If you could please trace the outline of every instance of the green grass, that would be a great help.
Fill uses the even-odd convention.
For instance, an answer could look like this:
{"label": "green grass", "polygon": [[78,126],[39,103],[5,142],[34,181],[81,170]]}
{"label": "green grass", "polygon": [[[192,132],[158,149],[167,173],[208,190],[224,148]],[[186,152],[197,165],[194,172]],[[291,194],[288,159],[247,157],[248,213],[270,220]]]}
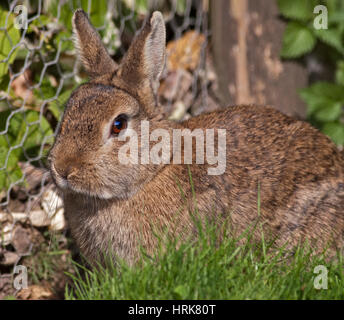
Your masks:
{"label": "green grass", "polygon": [[[219,243],[216,239],[216,233],[212,227],[208,227],[196,241],[187,241],[176,246],[176,240],[166,243],[167,250],[159,250],[155,258],[144,256],[142,262],[136,266],[130,267],[121,261],[116,268],[111,263],[105,268],[91,270],[79,265],[76,275],[71,275],[74,284],[72,288],[66,288],[66,299],[344,299],[344,284],[343,261],[340,255],[336,261],[328,262],[321,256],[311,256],[310,250],[299,248],[292,258],[286,258],[282,249],[276,254],[270,254],[272,249],[263,241],[258,245],[248,241],[246,245],[239,246],[237,241],[229,237]],[[328,289],[314,289],[314,280],[319,274],[314,273],[314,268],[319,265],[324,265],[328,271]]]}
{"label": "green grass", "polygon": [[[47,281],[52,282],[58,272],[63,273],[63,270],[68,270],[68,265],[72,263],[68,261],[70,258],[70,254],[66,248],[68,244],[61,244],[60,242],[63,237],[61,234],[47,231],[43,232],[44,239],[40,245],[33,249],[35,251],[24,260],[24,264],[28,266],[29,277],[30,281],[34,284],[38,284],[42,281]],[[64,254],[66,261],[62,261],[62,257]]]}

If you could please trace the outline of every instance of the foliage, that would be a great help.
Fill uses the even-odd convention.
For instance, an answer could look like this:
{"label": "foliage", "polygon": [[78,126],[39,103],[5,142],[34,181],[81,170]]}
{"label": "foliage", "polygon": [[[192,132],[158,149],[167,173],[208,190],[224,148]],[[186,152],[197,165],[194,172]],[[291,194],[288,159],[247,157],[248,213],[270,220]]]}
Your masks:
{"label": "foliage", "polygon": [[[277,0],[281,15],[289,20],[284,34],[281,55],[283,58],[292,59],[308,56],[314,52],[319,48],[322,56],[327,62],[329,69],[333,64],[336,69],[332,82],[320,81],[313,83],[308,87],[300,90],[301,98],[306,102],[308,107],[307,112],[308,117],[311,122],[331,138],[338,145],[344,145],[344,124],[343,120],[344,90],[344,3],[342,0]],[[319,18],[323,12],[314,10],[317,5],[322,5],[326,7],[328,12],[328,29],[322,29],[318,30],[314,25],[314,21],[325,22]]]}
{"label": "foliage", "polygon": [[14,27],[14,17],[8,14],[8,12],[4,10],[0,10],[0,26],[6,26],[6,30],[0,30],[0,61],[4,61],[0,65],[0,79],[1,79],[8,74],[8,65],[14,61],[16,55],[17,49],[12,50],[18,43],[20,39],[20,34],[19,30]]}
{"label": "foliage", "polygon": [[6,168],[6,172],[5,170],[0,171],[0,186],[8,186],[20,179],[22,175],[21,171],[18,165],[19,160],[24,161],[46,152],[46,150],[41,150],[41,147],[52,142],[53,132],[47,120],[36,111],[27,110],[22,113],[13,113],[9,110],[0,113],[0,128],[1,132],[6,132],[6,125],[8,124],[7,135],[0,135],[0,168]]}

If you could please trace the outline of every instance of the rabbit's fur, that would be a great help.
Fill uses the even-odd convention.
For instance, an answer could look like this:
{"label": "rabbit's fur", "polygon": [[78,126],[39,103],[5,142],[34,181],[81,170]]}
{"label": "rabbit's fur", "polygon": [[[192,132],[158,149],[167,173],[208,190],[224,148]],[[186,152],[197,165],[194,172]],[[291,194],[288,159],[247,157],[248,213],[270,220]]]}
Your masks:
{"label": "rabbit's fur", "polygon": [[[82,10],[77,10],[72,19],[80,56],[85,68],[91,79],[74,91],[69,100],[53,147],[49,157],[52,175],[64,198],[65,212],[73,235],[82,251],[91,261],[110,248],[115,254],[131,263],[139,258],[139,244],[149,252],[153,252],[157,239],[153,232],[166,231],[183,238],[197,233],[190,212],[197,206],[200,218],[209,218],[220,225],[230,216],[232,228],[239,233],[245,231],[259,218],[265,232],[275,238],[277,246],[293,246],[307,239],[319,249],[331,243],[333,248],[342,247],[344,224],[344,188],[343,159],[336,147],[328,138],[307,123],[293,119],[269,107],[245,106],[234,106],[196,117],[182,123],[171,122],[161,117],[157,103],[157,89],[165,61],[165,30],[163,18],[159,12],[155,12],[134,40],[119,67],[112,61],[95,30]],[[176,128],[204,128],[226,129],[226,171],[221,175],[209,175],[207,171],[208,165],[164,164],[121,164],[118,160],[118,149],[125,143],[108,134],[114,119],[118,114],[126,114],[129,119],[129,127],[139,131],[140,120],[149,120],[151,130],[162,128],[171,131]],[[196,200],[194,202],[188,166],[191,174]],[[255,230],[253,238],[258,240],[262,230]],[[258,218],[258,200],[260,194],[260,212]]]}

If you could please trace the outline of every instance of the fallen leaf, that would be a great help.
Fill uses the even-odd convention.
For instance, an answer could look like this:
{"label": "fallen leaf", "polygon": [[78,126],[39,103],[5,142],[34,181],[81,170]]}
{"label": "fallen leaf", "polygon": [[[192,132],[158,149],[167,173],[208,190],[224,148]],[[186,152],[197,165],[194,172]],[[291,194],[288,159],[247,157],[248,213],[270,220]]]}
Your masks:
{"label": "fallen leaf", "polygon": [[31,70],[27,69],[25,71],[12,81],[11,86],[13,90],[15,95],[26,101],[26,103],[31,104],[33,100],[33,96],[32,89],[31,91],[30,87],[32,84],[32,74]]}
{"label": "fallen leaf", "polygon": [[28,288],[20,290],[16,295],[17,299],[24,300],[49,300],[54,299],[54,295],[51,289],[46,286],[34,285],[32,285],[28,287]]}
{"label": "fallen leaf", "polygon": [[200,60],[202,47],[205,41],[205,36],[202,34],[200,34],[193,30],[189,30],[191,31],[186,32],[182,37],[174,41],[170,41],[167,45],[166,51],[167,55],[167,67],[168,71],[174,71],[178,69],[182,69],[192,71],[196,69],[199,64]]}

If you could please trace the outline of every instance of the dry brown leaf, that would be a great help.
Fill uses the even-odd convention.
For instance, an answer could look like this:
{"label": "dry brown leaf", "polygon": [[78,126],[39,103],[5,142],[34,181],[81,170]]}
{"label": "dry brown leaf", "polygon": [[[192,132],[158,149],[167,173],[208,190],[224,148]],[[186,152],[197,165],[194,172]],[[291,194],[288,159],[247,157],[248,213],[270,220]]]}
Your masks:
{"label": "dry brown leaf", "polygon": [[27,102],[29,104],[31,104],[33,100],[33,96],[32,89],[31,91],[30,87],[32,84],[32,74],[31,70],[27,69],[25,71],[12,81],[11,86],[16,96],[21,98]]}
{"label": "dry brown leaf", "polygon": [[23,289],[17,293],[16,298],[22,300],[47,300],[54,299],[54,295],[52,291],[49,287],[45,286],[36,285],[32,285],[27,288],[28,289]]}
{"label": "dry brown leaf", "polygon": [[192,30],[185,33],[181,38],[174,41],[170,41],[167,45],[167,71],[174,71],[178,69],[182,69],[192,71],[196,69],[199,64],[200,60],[201,52],[202,47],[205,41],[205,36],[196,32]]}

